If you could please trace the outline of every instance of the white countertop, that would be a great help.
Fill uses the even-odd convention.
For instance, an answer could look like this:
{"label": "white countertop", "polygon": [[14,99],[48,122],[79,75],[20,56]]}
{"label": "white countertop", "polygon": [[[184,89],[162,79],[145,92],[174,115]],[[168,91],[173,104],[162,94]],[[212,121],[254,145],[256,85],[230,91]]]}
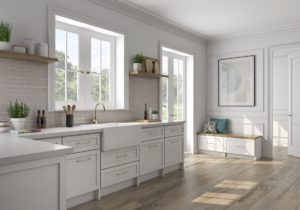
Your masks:
{"label": "white countertop", "polygon": [[8,133],[0,133],[0,166],[42,159],[66,155],[72,153],[73,149],[69,147],[65,146],[52,144],[50,143],[37,141],[31,139],[35,139],[50,138],[60,136],[73,135],[86,134],[98,132],[102,132],[104,128],[111,127],[122,126],[141,125],[141,127],[150,127],[167,125],[178,124],[184,123],[184,121],[180,121],[176,122],[139,122],[117,123],[106,123],[94,125],[85,125],[77,126],[70,128],[63,127],[43,129],[41,132],[28,134],[24,134],[20,135]]}
{"label": "white countertop", "polygon": [[0,136],[0,166],[36,160],[54,157],[63,156],[72,153],[73,149],[70,147],[59,145],[57,145],[45,142],[41,142],[20,137],[14,134],[8,133],[2,133]]}

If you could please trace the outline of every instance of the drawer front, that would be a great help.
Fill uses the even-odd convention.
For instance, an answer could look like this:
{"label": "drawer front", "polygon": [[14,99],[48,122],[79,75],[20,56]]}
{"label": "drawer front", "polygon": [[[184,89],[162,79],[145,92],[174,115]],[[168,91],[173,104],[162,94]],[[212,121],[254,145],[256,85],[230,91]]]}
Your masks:
{"label": "drawer front", "polygon": [[164,143],[164,139],[160,139],[158,140],[154,140],[145,142],[140,145],[140,175],[143,175],[163,168],[164,163],[163,159]]}
{"label": "drawer front", "polygon": [[224,146],[225,148],[224,142],[224,138],[220,137],[206,136],[198,136],[198,149],[203,150],[215,151],[220,152],[224,152]]}
{"label": "drawer front", "polygon": [[102,188],[124,181],[137,177],[139,174],[139,163],[137,162],[133,162],[135,163],[132,163],[116,167],[108,169],[102,170],[101,171],[101,188]]}
{"label": "drawer front", "polygon": [[62,138],[49,138],[45,139],[40,139],[40,141],[52,143],[53,144],[57,144],[62,145]]}
{"label": "drawer front", "polygon": [[100,157],[100,151],[95,150],[93,151],[85,152],[73,154],[67,156],[66,171],[66,189],[67,199],[77,196],[99,189],[100,183],[100,172],[99,174],[100,169],[99,165],[100,165],[99,161]]}
{"label": "drawer front", "polygon": [[174,137],[170,137],[165,139],[165,167],[166,167],[179,163],[183,162],[183,136],[178,136]]}
{"label": "drawer front", "polygon": [[101,153],[101,169],[111,168],[112,167],[128,163],[134,162],[139,160],[139,147],[130,147],[132,148],[127,148],[119,150],[115,150]]}
{"label": "drawer front", "polygon": [[142,141],[146,141],[154,139],[159,139],[164,138],[164,127],[152,127],[150,128],[143,128],[142,131]]}
{"label": "drawer front", "polygon": [[90,151],[88,150],[100,149],[100,134],[90,134],[86,135],[82,135],[74,136],[63,137],[63,145],[73,147],[74,151],[75,152]]}
{"label": "drawer front", "polygon": [[175,125],[165,126],[165,137],[170,137],[174,136],[183,135],[184,133],[184,125],[182,124],[178,124],[180,125]]}
{"label": "drawer front", "polygon": [[226,149],[227,153],[237,154],[241,155],[254,156],[255,152],[255,141],[249,140],[247,140],[231,139],[230,138],[226,140],[227,144],[227,148]]}

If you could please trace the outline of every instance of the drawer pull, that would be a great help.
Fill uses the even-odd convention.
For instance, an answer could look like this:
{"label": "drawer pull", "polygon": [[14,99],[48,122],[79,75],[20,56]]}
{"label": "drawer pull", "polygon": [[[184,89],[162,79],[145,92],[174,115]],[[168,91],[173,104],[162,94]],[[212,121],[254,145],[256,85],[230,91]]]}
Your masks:
{"label": "drawer pull", "polygon": [[76,160],[77,163],[86,162],[91,160],[90,156],[89,158],[79,159],[81,160]]}
{"label": "drawer pull", "polygon": [[173,143],[178,143],[180,141],[178,140],[174,140],[169,143],[175,144]]}
{"label": "drawer pull", "polygon": [[153,145],[148,145],[148,148],[156,148],[157,146],[157,144],[151,144]]}
{"label": "drawer pull", "polygon": [[124,175],[128,173],[128,171],[122,171],[124,172],[117,173],[114,175],[119,176]]}
{"label": "drawer pull", "polygon": [[128,156],[129,155],[125,154],[123,155],[117,155],[116,157],[117,159],[124,158]]}
{"label": "drawer pull", "polygon": [[85,142],[76,142],[76,145],[84,145],[92,143],[90,142],[92,141],[87,141]]}

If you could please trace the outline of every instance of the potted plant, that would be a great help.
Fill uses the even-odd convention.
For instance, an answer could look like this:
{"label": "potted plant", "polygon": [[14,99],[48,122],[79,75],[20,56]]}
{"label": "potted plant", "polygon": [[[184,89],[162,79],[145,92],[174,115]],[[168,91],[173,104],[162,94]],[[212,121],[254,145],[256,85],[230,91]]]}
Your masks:
{"label": "potted plant", "polygon": [[8,107],[7,110],[9,116],[14,130],[21,130],[25,128],[25,122],[30,110],[26,104],[22,102],[20,103],[16,100],[14,103],[10,102]]}
{"label": "potted plant", "polygon": [[135,54],[137,55],[133,56],[132,60],[133,62],[133,72],[135,73],[139,73],[137,72],[142,71],[142,65],[144,58],[142,54],[142,53],[140,54]]}
{"label": "potted plant", "polygon": [[1,21],[0,24],[0,50],[8,50],[10,49],[10,45],[11,35],[12,27],[9,23]]}

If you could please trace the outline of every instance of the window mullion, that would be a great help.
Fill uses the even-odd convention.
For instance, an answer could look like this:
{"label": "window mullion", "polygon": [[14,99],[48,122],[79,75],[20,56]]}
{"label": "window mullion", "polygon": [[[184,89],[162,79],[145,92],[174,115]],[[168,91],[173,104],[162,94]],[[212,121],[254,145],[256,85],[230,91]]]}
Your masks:
{"label": "window mullion", "polygon": [[103,102],[102,101],[102,40],[100,40],[100,56],[99,60],[100,58],[100,62],[99,77],[99,101]]}
{"label": "window mullion", "polygon": [[68,99],[67,92],[67,84],[68,86],[67,81],[68,83],[67,78],[67,62],[68,54],[67,56],[68,48],[68,34],[69,34],[66,30],[66,41],[65,56],[65,101],[69,100]]}

